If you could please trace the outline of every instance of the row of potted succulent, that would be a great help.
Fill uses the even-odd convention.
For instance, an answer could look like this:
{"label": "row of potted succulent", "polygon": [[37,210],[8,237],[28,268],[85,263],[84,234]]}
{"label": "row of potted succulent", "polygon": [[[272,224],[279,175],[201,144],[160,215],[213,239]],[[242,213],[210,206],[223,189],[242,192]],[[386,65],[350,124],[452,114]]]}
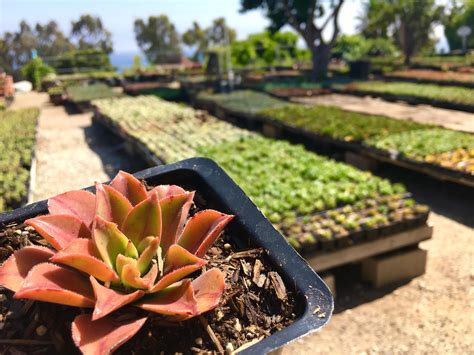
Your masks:
{"label": "row of potted succulent", "polygon": [[[470,156],[470,152],[474,147],[474,137],[470,134],[432,126],[411,121],[392,119],[384,116],[370,115],[346,111],[335,107],[298,105],[298,104],[284,105],[273,98],[269,97],[262,93],[249,91],[237,91],[229,94],[204,94],[198,95],[198,103],[207,105],[209,110],[214,111],[224,109],[230,114],[237,113],[245,115],[250,119],[257,117],[257,119],[274,121],[320,136],[328,137],[337,141],[352,142],[359,146],[374,147],[384,152],[389,152],[392,157],[394,153],[413,160],[443,167],[458,172],[472,174],[473,165]],[[245,106],[246,99],[250,102],[257,100],[261,102],[259,111],[250,111]]]}
{"label": "row of potted succulent", "polygon": [[23,109],[19,110],[8,110],[0,112],[0,212],[18,207],[26,201],[28,193],[28,186],[30,175],[30,169],[32,162],[35,143],[35,139],[37,120],[39,113],[39,109]]}
{"label": "row of potted succulent", "polygon": [[318,250],[322,252],[355,244],[361,240],[370,240],[392,234],[424,224],[427,219],[429,211],[427,206],[418,204],[413,200],[402,195],[389,195],[357,202],[353,205],[349,205],[309,216],[294,218],[287,218],[275,226],[285,235],[291,236],[287,239],[293,247],[303,254],[313,253]]}
{"label": "row of potted succulent", "polygon": [[[294,220],[294,229],[301,227],[301,220],[319,211],[334,209],[339,206],[349,206],[367,199],[382,196],[388,196],[404,192],[404,188],[344,164],[335,162],[283,141],[276,141],[260,137],[205,115],[201,112],[170,103],[151,97],[137,97],[95,101],[100,120],[146,145],[151,152],[166,162],[198,155],[214,159],[229,173],[273,223]],[[287,234],[288,238],[297,237],[297,235]],[[285,232],[291,231],[291,226],[287,226]],[[338,223],[337,228],[343,228],[342,224]]]}

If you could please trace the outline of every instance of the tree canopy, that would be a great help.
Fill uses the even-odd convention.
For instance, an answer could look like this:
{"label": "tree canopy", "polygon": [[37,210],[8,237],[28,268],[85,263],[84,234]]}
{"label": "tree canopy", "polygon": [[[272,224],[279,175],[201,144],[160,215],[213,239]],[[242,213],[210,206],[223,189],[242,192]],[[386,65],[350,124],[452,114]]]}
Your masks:
{"label": "tree canopy", "polygon": [[233,64],[241,66],[252,65],[258,66],[281,65],[293,65],[294,61],[301,57],[303,51],[297,47],[298,36],[291,32],[280,32],[272,33],[268,31],[249,35],[246,40],[236,41],[231,45],[231,53]]}
{"label": "tree canopy", "polygon": [[78,49],[80,50],[99,49],[109,54],[113,51],[112,36],[110,32],[105,28],[100,17],[95,17],[87,14],[82,16],[76,21],[72,21],[71,38],[75,43]]}
{"label": "tree canopy", "polygon": [[461,26],[469,26],[471,29],[471,35],[468,37],[466,42],[467,48],[474,48],[474,0],[465,0],[458,3],[458,2],[453,1],[452,5],[444,21],[443,20],[445,34],[451,50],[458,50],[462,49],[462,40],[460,36],[458,36],[457,31]]}
{"label": "tree canopy", "polygon": [[[316,79],[326,75],[329,62],[331,49],[334,45],[340,30],[338,20],[340,10],[345,0],[334,0],[330,2],[319,0],[241,0],[241,11],[245,12],[252,10],[259,9],[263,10],[266,16],[271,21],[270,30],[276,31],[288,24],[299,34],[301,35],[312,54],[313,62],[313,78]],[[332,34],[327,41],[323,36],[323,32],[331,22],[332,26]],[[319,18],[320,23],[316,23]]]}
{"label": "tree canopy", "polygon": [[180,44],[180,37],[174,25],[166,15],[150,16],[146,22],[141,19],[137,19],[134,24],[134,29],[136,40],[140,48],[145,54],[149,62],[157,64],[162,63],[169,63],[178,62],[181,58],[182,54]]}
{"label": "tree canopy", "polygon": [[364,13],[361,18],[361,28],[364,35],[370,38],[376,38],[380,37],[385,38],[390,37],[399,47],[405,57],[405,63],[409,65],[411,57],[432,44],[430,35],[436,23],[441,21],[444,9],[443,7],[436,4],[435,0],[369,0],[365,7]]}
{"label": "tree canopy", "polygon": [[195,47],[195,51],[193,57],[196,59],[202,58],[206,51],[213,47],[218,47],[233,43],[236,38],[236,31],[227,25],[225,18],[220,17],[215,19],[210,27],[206,28],[202,28],[197,22],[194,22],[191,28],[186,31],[182,36],[183,43],[189,46]]}

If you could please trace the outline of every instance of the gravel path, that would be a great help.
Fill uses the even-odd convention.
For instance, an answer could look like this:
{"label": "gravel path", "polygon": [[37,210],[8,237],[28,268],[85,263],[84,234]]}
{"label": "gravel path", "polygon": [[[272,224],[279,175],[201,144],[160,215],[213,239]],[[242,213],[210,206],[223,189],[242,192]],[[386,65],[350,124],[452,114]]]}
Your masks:
{"label": "gravel path", "polygon": [[76,114],[68,114],[63,106],[54,106],[49,103],[47,94],[30,93],[17,96],[13,108],[32,106],[39,106],[41,110],[38,126],[36,152],[36,174],[33,195],[33,201],[45,199],[59,193],[73,189],[77,189],[92,185],[96,181],[107,181],[121,169],[132,173],[145,167],[143,163],[127,156],[122,142],[110,134],[106,129],[92,124],[92,113]]}
{"label": "gravel path", "polygon": [[410,119],[414,121],[442,126],[447,128],[474,133],[474,114],[458,111],[443,109],[425,105],[420,105],[414,106],[399,102],[396,103],[384,101],[380,98],[362,97],[334,94],[326,95],[305,98],[293,98],[294,101],[312,105],[315,104],[336,106],[346,110],[371,114],[383,115],[397,119]]}

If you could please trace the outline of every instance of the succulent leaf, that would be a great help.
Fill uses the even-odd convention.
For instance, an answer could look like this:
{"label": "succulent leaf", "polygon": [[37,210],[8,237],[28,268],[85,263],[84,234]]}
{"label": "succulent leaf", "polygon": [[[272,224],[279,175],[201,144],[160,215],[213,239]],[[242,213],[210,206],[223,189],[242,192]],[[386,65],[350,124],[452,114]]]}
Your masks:
{"label": "succulent leaf", "polygon": [[176,316],[174,315],[191,316],[196,314],[197,310],[197,306],[190,280],[186,280],[178,284],[170,286],[148,298],[145,298],[135,305],[140,308],[149,311],[161,314]]}
{"label": "succulent leaf", "polygon": [[72,337],[74,342],[84,355],[107,355],[112,353],[137,333],[145,323],[147,319],[147,317],[120,322],[109,316],[104,317],[97,320],[92,320],[91,314],[81,314],[75,318],[72,324]]}
{"label": "succulent leaf", "polygon": [[25,224],[31,226],[46,240],[57,250],[60,250],[67,246],[71,241],[80,238],[90,238],[90,231],[87,227],[78,217],[71,215],[60,215],[49,215],[39,216],[25,221]]}
{"label": "succulent leaf", "polygon": [[35,265],[48,261],[54,254],[54,252],[48,248],[36,246],[28,246],[16,251],[0,266],[0,285],[13,291],[16,292],[20,289],[22,284],[28,273]]}
{"label": "succulent leaf", "polygon": [[41,263],[32,268],[23,282],[21,288],[15,293],[14,298],[24,298],[79,307],[94,307],[95,302],[92,288],[89,281],[76,272],[66,269],[54,264],[48,263]]}
{"label": "succulent leaf", "polygon": [[186,219],[194,197],[194,192],[187,192],[182,194],[169,196],[162,200],[160,202],[162,214],[162,222],[163,226],[161,240],[161,246],[163,253],[166,253],[168,249],[171,245],[176,243],[177,237],[180,233]]}
{"label": "succulent leaf", "polygon": [[67,265],[85,273],[89,274],[102,281],[116,283],[120,281],[119,277],[114,270],[100,259],[100,255],[94,243],[91,239],[86,239],[80,238],[72,241],[68,246],[57,253],[50,260],[54,262]]}
{"label": "succulent leaf", "polygon": [[156,264],[153,265],[148,274],[141,278],[141,274],[136,264],[130,263],[126,263],[122,268],[120,276],[122,281],[123,285],[128,288],[143,289],[148,289],[153,283],[156,276],[158,272]]}
{"label": "succulent leaf", "polygon": [[121,226],[125,218],[132,208],[133,207],[129,200],[126,199],[121,193],[110,186],[101,184],[102,183],[96,183],[96,215],[101,217],[107,221],[116,223],[119,226]]}
{"label": "succulent leaf", "polygon": [[138,246],[142,239],[149,236],[161,237],[162,225],[162,217],[160,204],[157,193],[150,195],[147,199],[141,202],[137,205],[129,212],[124,221],[121,229],[126,236],[133,242],[135,246]]}
{"label": "succulent leaf", "polygon": [[197,301],[197,305],[199,314],[206,312],[216,307],[219,303],[221,297],[225,289],[225,279],[223,274],[218,268],[213,268],[204,273],[194,280],[192,282],[195,297]]}
{"label": "succulent leaf", "polygon": [[119,172],[115,177],[110,184],[113,188],[120,192],[123,196],[129,200],[132,204],[134,206],[138,204],[147,198],[147,192],[145,188],[141,182],[132,175],[123,171],[119,171]]}
{"label": "succulent leaf", "polygon": [[197,264],[193,265],[190,265],[182,267],[167,274],[162,277],[154,286],[149,289],[148,293],[156,293],[161,291],[173,284],[180,281],[185,277],[198,270],[204,265],[202,264]]}
{"label": "succulent leaf", "polygon": [[159,185],[155,187],[150,191],[149,190],[149,194],[157,193],[159,197],[160,201],[168,197],[176,195],[180,195],[186,192],[184,189],[176,185]]}
{"label": "succulent leaf", "polygon": [[133,258],[125,256],[121,254],[119,254],[116,259],[116,269],[119,275],[121,275],[123,267],[128,264],[136,265],[137,260]]}
{"label": "succulent leaf", "polygon": [[149,244],[143,251],[138,259],[137,263],[137,267],[142,275],[147,269],[148,271],[150,264],[152,260],[157,254],[158,249],[160,245],[160,238],[158,237],[152,240]]}
{"label": "succulent leaf", "polygon": [[116,224],[105,220],[101,216],[96,216],[94,221],[93,234],[93,239],[103,261],[113,269],[115,266],[115,261],[119,254],[125,254],[129,240],[123,233],[119,231]]}
{"label": "succulent leaf", "polygon": [[81,190],[74,190],[76,191],[71,191],[60,194],[48,200],[48,209],[51,215],[56,215],[61,214],[72,215],[78,218],[90,229],[95,213],[95,195],[87,191]]}
{"label": "succulent leaf", "polygon": [[173,244],[169,249],[165,257],[164,266],[164,274],[167,274],[182,267],[190,265],[201,264],[201,266],[207,264],[207,261],[196,256],[177,244]]}
{"label": "succulent leaf", "polygon": [[92,320],[96,320],[105,316],[116,310],[141,298],[145,293],[142,291],[138,290],[132,293],[126,294],[121,293],[113,289],[108,288],[102,285],[91,275],[90,280],[95,295],[96,301],[94,311],[92,316]]}
{"label": "succulent leaf", "polygon": [[155,237],[151,236],[150,236],[142,239],[142,240],[137,247],[138,252],[141,253],[149,246],[149,244],[155,240]]}
{"label": "succulent leaf", "polygon": [[132,241],[128,240],[127,245],[125,252],[125,255],[132,258],[137,259],[139,255],[137,248],[135,246]]}
{"label": "succulent leaf", "polygon": [[187,223],[179,239],[178,244],[199,257],[204,256],[209,247],[213,244],[227,224],[233,219],[234,215],[229,215],[213,210],[204,210],[195,214]]}
{"label": "succulent leaf", "polygon": [[173,284],[181,280],[190,274],[198,270],[203,266],[207,264],[206,260],[198,258],[180,246],[175,244],[169,248],[164,264],[164,276],[148,291],[151,293],[156,293]]}

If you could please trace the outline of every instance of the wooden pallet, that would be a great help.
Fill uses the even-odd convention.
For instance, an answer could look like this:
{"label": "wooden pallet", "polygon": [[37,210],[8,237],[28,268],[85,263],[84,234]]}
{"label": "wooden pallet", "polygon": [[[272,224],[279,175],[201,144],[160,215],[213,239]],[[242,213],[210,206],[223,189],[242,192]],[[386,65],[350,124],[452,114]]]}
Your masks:
{"label": "wooden pallet", "polygon": [[432,238],[433,227],[427,224],[423,226],[391,235],[386,237],[353,245],[342,249],[306,258],[309,265],[315,270],[319,272],[347,264],[360,261],[368,258],[374,256],[400,249],[411,245],[416,246],[419,242]]}
{"label": "wooden pallet", "polygon": [[429,224],[410,230],[394,234],[390,236],[367,242],[358,244],[339,250],[309,257],[305,257],[308,263],[315,271],[322,274],[323,279],[328,281],[328,285],[335,295],[336,289],[335,279],[330,269],[357,262],[362,262],[361,273],[361,279],[370,283],[376,288],[403,281],[422,275],[426,271],[427,253],[425,250],[418,248],[419,242],[432,238],[433,227]]}

